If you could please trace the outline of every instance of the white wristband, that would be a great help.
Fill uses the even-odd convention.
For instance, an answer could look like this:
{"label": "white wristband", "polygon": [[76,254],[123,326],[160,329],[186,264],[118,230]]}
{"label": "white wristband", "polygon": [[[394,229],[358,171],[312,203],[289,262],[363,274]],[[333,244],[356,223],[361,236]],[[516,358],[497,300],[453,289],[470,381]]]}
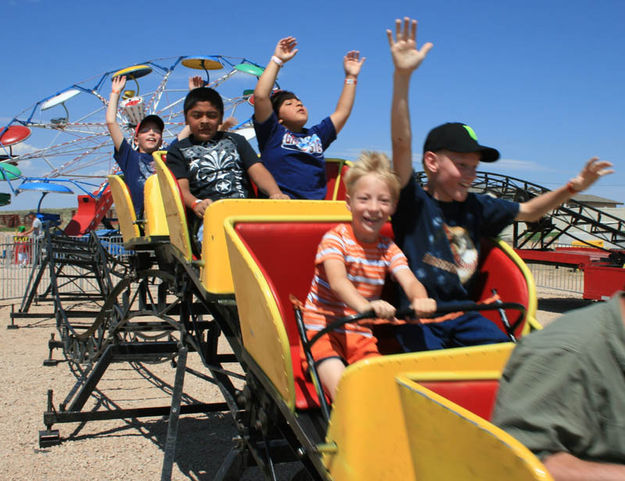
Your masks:
{"label": "white wristband", "polygon": [[272,55],[271,60],[272,61],[278,65],[280,67],[284,66],[283,65],[283,61],[277,57]]}
{"label": "white wristband", "polygon": [[195,208],[195,206],[203,201],[202,199],[196,199],[193,204],[192,208]]}

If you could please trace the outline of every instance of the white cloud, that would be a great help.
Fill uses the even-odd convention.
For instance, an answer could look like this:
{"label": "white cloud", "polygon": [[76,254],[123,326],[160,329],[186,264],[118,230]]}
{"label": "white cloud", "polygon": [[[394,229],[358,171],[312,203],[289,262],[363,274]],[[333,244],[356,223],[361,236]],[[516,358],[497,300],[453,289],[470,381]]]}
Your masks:
{"label": "white cloud", "polygon": [[32,152],[32,151],[40,149],[38,148],[33,145],[26,142],[21,142],[19,143],[11,146],[13,155],[18,155],[22,153]]}
{"label": "white cloud", "polygon": [[[537,172],[537,171],[544,172],[554,172],[557,170],[544,165],[546,164],[541,164],[534,161],[530,161],[513,159],[501,159],[494,164],[497,171],[512,171]],[[484,171],[484,163],[481,166]],[[490,168],[485,170],[491,170]]]}

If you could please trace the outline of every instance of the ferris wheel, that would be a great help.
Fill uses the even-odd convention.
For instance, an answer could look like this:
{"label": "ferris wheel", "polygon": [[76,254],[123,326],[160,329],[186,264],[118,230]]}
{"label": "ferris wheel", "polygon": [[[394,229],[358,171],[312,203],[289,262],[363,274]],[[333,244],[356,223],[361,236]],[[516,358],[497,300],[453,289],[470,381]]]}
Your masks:
{"label": "ferris wheel", "polygon": [[224,101],[224,117],[235,117],[239,122],[233,129],[249,139],[254,136],[251,121],[254,85],[264,69],[247,58],[219,55],[204,56],[185,56],[161,58],[140,62],[129,67],[114,69],[73,84],[37,102],[19,113],[5,126],[0,126],[0,180],[7,180],[13,195],[29,189],[28,184],[51,185],[68,182],[87,193],[92,193],[96,185],[116,169],[111,141],[105,122],[105,113],[111,88],[111,78],[124,75],[128,81],[117,114],[117,119],[128,140],[132,140],[135,126],[145,115],[155,114],[161,117],[165,124],[163,139],[165,145],[173,140],[184,126],[183,103],[189,88],[189,76],[202,75],[205,85],[220,91]]}

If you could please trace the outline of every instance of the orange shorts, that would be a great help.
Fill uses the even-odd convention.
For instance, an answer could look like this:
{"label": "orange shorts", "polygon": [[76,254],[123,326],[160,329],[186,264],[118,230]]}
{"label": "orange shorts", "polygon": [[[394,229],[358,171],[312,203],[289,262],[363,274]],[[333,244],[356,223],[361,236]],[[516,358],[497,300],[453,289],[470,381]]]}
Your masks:
{"label": "orange shorts", "polygon": [[[314,343],[311,348],[311,352],[314,359],[318,362],[330,358],[340,358],[349,365],[359,360],[374,357],[380,356],[377,346],[377,340],[370,331],[361,333],[353,331],[348,332],[342,331],[333,331],[323,336]],[[307,338],[310,339],[319,331],[310,330],[306,330]]]}

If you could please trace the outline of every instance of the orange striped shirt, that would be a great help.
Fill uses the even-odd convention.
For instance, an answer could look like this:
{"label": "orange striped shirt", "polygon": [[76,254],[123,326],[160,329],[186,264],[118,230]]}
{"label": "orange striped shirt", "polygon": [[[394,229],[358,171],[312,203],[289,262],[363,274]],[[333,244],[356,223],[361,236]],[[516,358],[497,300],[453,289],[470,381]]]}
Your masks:
{"label": "orange striped shirt", "polygon": [[[323,264],[324,260],[335,259],[344,262],[348,278],[363,297],[370,301],[379,299],[384,285],[386,274],[390,272],[393,275],[400,270],[409,268],[405,255],[390,238],[382,236],[375,243],[361,243],[355,237],[350,224],[339,224],[325,234],[318,248],[315,260],[315,272],[304,310],[304,322],[308,330],[320,330],[335,319],[357,313],[334,294],[329,285]],[[357,331],[363,333],[370,333],[370,329],[354,324],[346,324],[344,331]]]}

